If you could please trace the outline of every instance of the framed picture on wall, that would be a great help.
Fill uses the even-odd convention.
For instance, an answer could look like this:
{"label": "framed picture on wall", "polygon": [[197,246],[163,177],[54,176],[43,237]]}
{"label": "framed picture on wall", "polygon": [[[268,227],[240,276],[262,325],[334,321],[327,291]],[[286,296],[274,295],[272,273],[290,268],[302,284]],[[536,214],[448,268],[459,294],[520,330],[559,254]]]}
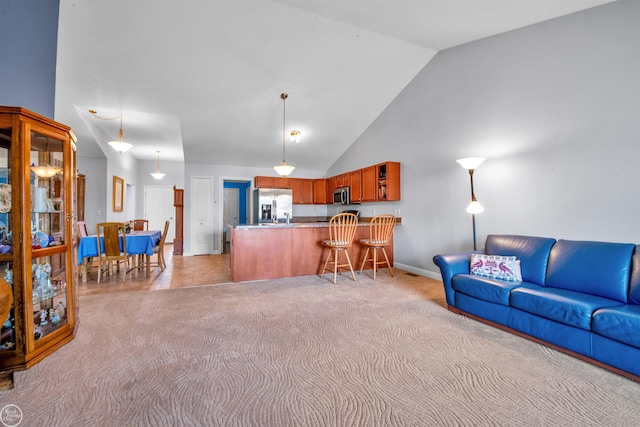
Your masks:
{"label": "framed picture on wall", "polygon": [[121,178],[114,175],[113,180],[113,212],[123,212],[124,194],[124,180]]}

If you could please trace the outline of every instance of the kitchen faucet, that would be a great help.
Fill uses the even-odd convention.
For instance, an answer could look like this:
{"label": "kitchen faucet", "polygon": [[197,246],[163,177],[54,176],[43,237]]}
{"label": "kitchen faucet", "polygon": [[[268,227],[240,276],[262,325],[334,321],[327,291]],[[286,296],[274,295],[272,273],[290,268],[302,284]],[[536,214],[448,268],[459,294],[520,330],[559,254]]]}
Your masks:
{"label": "kitchen faucet", "polygon": [[290,222],[290,217],[291,213],[287,211],[287,212],[284,213],[286,220],[286,224],[289,224]]}

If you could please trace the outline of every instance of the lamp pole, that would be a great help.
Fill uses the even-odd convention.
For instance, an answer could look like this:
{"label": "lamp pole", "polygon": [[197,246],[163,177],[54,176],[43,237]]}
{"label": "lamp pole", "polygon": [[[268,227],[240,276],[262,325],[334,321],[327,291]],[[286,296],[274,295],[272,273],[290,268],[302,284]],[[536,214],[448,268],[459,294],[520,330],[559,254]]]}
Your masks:
{"label": "lamp pole", "polygon": [[[473,179],[474,169],[469,169],[468,171],[470,176],[471,198],[471,203],[476,202],[477,204],[477,201],[475,197],[474,190]],[[471,213],[472,221],[473,243],[473,247],[474,251],[477,250],[476,237],[476,232],[475,213]]]}
{"label": "lamp pole", "polygon": [[471,198],[471,202],[467,207],[466,211],[471,214],[472,219],[473,247],[474,251],[477,250],[476,235],[476,231],[475,214],[483,212],[485,210],[477,200],[474,193],[474,189],[473,176],[475,171],[486,158],[476,157],[474,158],[470,158],[458,159],[457,161],[462,167],[468,171],[470,176]]}

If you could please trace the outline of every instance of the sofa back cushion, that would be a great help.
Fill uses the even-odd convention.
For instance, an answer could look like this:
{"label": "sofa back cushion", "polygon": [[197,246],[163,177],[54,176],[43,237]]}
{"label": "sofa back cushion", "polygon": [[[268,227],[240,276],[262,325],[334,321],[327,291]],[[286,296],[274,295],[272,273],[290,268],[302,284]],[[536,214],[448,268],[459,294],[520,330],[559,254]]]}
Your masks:
{"label": "sofa back cushion", "polygon": [[629,294],[629,298],[628,303],[640,305],[640,245],[635,247],[634,254],[632,260],[631,274],[630,279]]}
{"label": "sofa back cushion", "polygon": [[558,240],[551,249],[546,280],[546,286],[571,290],[612,299],[626,303],[629,289],[629,282],[631,267],[631,260],[635,245],[631,244],[583,241]]}
{"label": "sofa back cushion", "polygon": [[555,242],[555,239],[549,238],[512,235],[488,235],[485,244],[485,254],[492,255],[515,256],[520,262],[522,276],[522,280],[540,285],[545,285],[545,277],[549,255],[551,248]]}

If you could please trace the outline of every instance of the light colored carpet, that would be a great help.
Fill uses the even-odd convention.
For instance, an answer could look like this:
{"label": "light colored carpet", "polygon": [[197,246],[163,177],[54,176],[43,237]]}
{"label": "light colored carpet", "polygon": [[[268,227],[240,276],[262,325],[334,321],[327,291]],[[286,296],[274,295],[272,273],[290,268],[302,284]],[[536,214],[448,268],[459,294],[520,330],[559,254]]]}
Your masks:
{"label": "light colored carpet", "polygon": [[76,339],[30,370],[15,373],[15,389],[0,393],[0,403],[18,405],[24,413],[23,426],[193,426],[379,426],[472,425],[619,426],[640,425],[640,384],[535,343],[445,310],[441,283],[399,271],[395,280],[381,272],[376,281],[359,275],[357,283],[343,277],[336,285],[315,276],[301,278],[81,297],[80,326]]}

